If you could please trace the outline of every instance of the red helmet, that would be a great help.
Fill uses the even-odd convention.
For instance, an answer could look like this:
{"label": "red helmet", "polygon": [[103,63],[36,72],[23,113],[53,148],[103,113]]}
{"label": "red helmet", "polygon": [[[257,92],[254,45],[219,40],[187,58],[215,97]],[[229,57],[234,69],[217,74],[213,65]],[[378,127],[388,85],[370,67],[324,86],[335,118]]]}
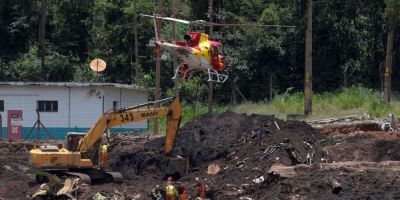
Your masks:
{"label": "red helmet", "polygon": [[168,181],[172,181],[174,179],[171,177],[172,176],[168,177]]}

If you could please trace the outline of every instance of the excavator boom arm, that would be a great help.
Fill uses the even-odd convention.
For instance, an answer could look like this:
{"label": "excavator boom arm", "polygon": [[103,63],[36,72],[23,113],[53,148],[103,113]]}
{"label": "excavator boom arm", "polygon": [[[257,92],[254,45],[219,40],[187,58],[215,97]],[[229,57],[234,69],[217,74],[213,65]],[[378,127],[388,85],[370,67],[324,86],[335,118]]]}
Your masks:
{"label": "excavator boom arm", "polygon": [[84,137],[80,140],[78,148],[81,153],[91,148],[102,136],[105,131],[115,126],[127,124],[139,121],[167,116],[167,128],[165,148],[165,153],[170,153],[172,149],[173,143],[183,112],[183,110],[178,98],[174,98],[174,99],[170,105],[170,107],[150,108],[145,108],[128,110],[124,111],[114,111],[106,113],[97,120],[97,121]]}

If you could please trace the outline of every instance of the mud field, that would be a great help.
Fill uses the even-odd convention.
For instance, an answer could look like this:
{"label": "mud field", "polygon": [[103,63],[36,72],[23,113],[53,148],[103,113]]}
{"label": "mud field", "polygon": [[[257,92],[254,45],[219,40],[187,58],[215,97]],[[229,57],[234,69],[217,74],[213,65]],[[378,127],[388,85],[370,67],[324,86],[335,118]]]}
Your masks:
{"label": "mud field", "polygon": [[[179,131],[176,138],[174,150],[170,158],[163,154],[163,137],[151,138],[148,142],[145,137],[137,137],[117,136],[113,137],[110,152],[109,170],[122,172],[124,179],[124,184],[80,185],[77,194],[77,199],[91,199],[97,192],[111,199],[123,199],[123,195],[132,199],[150,199],[150,191],[157,183],[164,187],[167,176],[173,176],[177,183],[188,187],[189,194],[194,198],[197,190],[194,185],[195,176],[203,178],[207,186],[207,191],[209,199],[288,199],[292,200],[303,199],[400,199],[400,146],[400,141],[397,133],[369,131],[359,126],[352,131],[346,127],[343,135],[340,128],[317,130],[304,122],[284,121],[268,116],[237,114],[229,111],[219,115],[204,115],[185,124]],[[28,143],[10,143],[2,142],[0,146],[0,199],[26,199],[40,186],[34,182],[34,175],[29,175],[29,150],[33,146]],[[220,169],[216,173],[208,174],[208,167],[212,164]],[[172,162],[177,157],[187,158],[188,162]]]}

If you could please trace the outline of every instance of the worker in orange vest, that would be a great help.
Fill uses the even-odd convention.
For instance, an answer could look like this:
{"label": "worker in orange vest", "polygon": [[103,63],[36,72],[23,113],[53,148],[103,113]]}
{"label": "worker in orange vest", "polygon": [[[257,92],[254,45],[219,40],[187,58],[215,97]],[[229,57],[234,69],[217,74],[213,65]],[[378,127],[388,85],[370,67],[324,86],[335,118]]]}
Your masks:
{"label": "worker in orange vest", "polygon": [[201,200],[205,200],[206,198],[206,187],[204,183],[200,178],[196,177],[195,179],[197,188],[198,188],[198,197],[195,199]]}
{"label": "worker in orange vest", "polygon": [[182,184],[181,184],[178,186],[179,200],[189,200],[189,196],[185,186]]}
{"label": "worker in orange vest", "polygon": [[166,189],[166,200],[175,200],[177,196],[178,198],[178,193],[176,189],[172,183],[172,177],[168,177]]}
{"label": "worker in orange vest", "polygon": [[189,196],[186,190],[185,189],[181,195],[180,193],[179,200],[189,200]]}

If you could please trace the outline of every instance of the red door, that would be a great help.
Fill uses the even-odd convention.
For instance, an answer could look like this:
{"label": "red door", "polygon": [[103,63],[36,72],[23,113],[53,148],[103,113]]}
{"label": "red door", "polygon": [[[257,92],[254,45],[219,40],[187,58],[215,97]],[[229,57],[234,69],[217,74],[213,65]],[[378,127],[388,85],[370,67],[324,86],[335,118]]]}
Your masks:
{"label": "red door", "polygon": [[22,140],[22,120],[23,122],[22,115],[22,110],[8,110],[8,122],[7,137],[9,141],[12,140],[10,141]]}

